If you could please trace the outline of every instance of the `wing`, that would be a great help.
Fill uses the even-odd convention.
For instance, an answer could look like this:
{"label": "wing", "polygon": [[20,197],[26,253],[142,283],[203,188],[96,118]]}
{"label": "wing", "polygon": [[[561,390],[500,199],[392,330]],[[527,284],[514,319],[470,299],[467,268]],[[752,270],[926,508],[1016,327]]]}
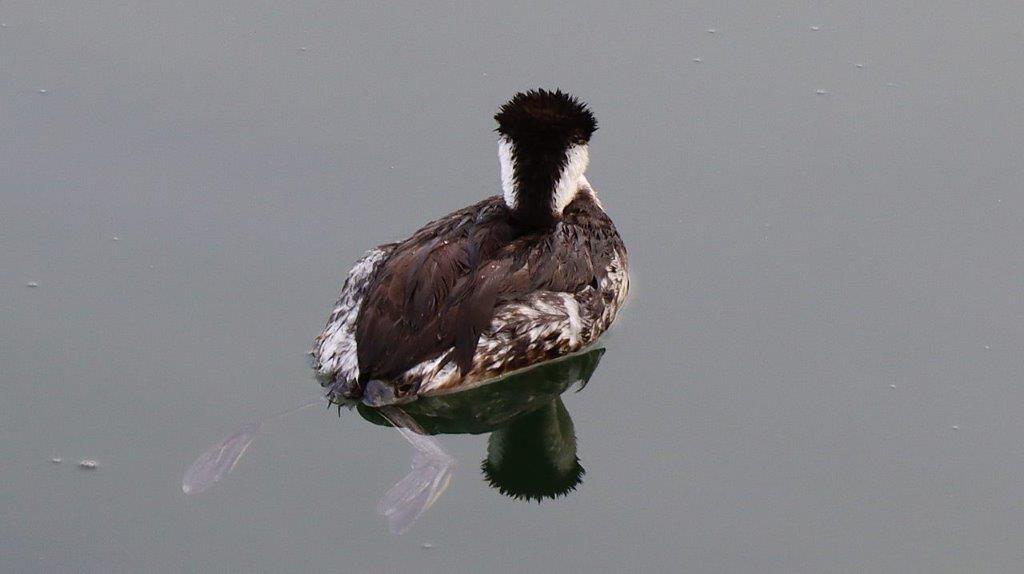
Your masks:
{"label": "wing", "polygon": [[[496,196],[430,224],[397,247],[369,287],[357,324],[356,338],[361,379],[391,380],[416,365],[448,353],[463,376],[470,370],[481,334],[490,327],[497,306],[520,299],[538,290],[572,293],[599,281],[612,254],[600,237],[610,222],[591,199],[578,200],[566,208],[564,220],[554,230],[517,236],[501,198]],[[603,217],[601,225],[591,224],[593,217]]]}
{"label": "wing", "polygon": [[467,287],[480,265],[511,240],[512,232],[508,217],[508,211],[500,197],[494,197],[448,215],[427,225],[397,247],[374,278],[368,290],[357,321],[356,338],[361,379],[390,379],[424,358],[436,356],[453,345],[458,322],[464,319],[471,289]]}

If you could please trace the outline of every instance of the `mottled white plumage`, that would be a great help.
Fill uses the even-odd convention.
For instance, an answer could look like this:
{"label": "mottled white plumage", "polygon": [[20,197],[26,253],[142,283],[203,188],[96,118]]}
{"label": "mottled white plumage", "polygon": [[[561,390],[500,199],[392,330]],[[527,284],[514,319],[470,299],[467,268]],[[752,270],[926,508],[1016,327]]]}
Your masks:
{"label": "mottled white plumage", "polygon": [[354,380],[359,378],[359,370],[355,337],[356,323],[365,292],[375,271],[380,264],[393,249],[395,245],[389,244],[370,249],[356,263],[349,272],[338,300],[323,331],[316,339],[312,353],[314,358],[316,371],[323,377],[336,377],[345,380]]}

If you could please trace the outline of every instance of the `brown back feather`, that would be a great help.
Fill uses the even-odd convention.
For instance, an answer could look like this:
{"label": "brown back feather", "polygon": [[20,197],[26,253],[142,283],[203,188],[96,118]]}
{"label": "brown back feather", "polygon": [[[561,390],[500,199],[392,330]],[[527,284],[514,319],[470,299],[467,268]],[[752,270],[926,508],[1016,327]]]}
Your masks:
{"label": "brown back feather", "polygon": [[415,365],[454,348],[453,358],[463,374],[470,370],[479,338],[489,326],[497,305],[521,298],[536,290],[574,292],[601,278],[618,238],[608,217],[585,194],[569,205],[563,215],[563,223],[553,230],[523,234],[515,227],[501,197],[493,197],[432,222],[397,247],[370,285],[358,318],[356,336],[361,379],[392,379]]}

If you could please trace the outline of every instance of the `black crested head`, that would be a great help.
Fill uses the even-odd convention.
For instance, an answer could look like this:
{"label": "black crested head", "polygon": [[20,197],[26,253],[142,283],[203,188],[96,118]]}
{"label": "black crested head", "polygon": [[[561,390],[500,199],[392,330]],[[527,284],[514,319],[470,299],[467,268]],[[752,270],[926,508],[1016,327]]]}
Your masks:
{"label": "black crested head", "polygon": [[497,132],[515,142],[546,143],[563,148],[573,144],[586,144],[597,127],[597,120],[586,104],[574,97],[560,90],[550,91],[542,89],[538,89],[519,93],[502,106],[494,118],[498,123]]}
{"label": "black crested head", "polygon": [[524,229],[546,228],[554,224],[561,215],[561,210],[575,195],[577,182],[586,168],[588,157],[586,148],[592,134],[597,128],[597,121],[587,105],[570,95],[559,90],[551,91],[538,89],[517,94],[503,106],[495,116],[498,126],[496,130],[501,136],[499,155],[502,165],[502,182],[505,200],[511,210],[513,221]]}

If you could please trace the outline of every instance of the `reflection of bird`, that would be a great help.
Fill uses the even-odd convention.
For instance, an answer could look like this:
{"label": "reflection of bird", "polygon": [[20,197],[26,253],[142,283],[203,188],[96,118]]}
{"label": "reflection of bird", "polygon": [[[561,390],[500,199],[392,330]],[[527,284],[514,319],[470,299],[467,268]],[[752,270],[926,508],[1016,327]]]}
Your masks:
{"label": "reflection of bird", "polygon": [[404,241],[371,249],[351,270],[324,331],[317,337],[313,352],[317,370],[333,394],[379,406],[471,387],[495,377],[580,350],[598,338],[609,327],[628,290],[626,248],[584,174],[588,163],[588,144],[597,122],[585,104],[559,91],[538,90],[517,94],[496,114],[503,195],[492,197],[431,222]]}
{"label": "reflection of bird", "polygon": [[[373,423],[397,427],[417,450],[412,471],[382,499],[379,510],[393,524],[407,525],[425,509],[420,501],[434,502],[427,494],[439,492],[449,471],[450,459],[432,454],[438,448],[431,442],[425,447],[419,444],[429,437],[421,435],[465,433],[476,434],[490,432],[486,458],[480,466],[488,483],[505,495],[518,499],[539,501],[566,495],[579,485],[585,472],[577,456],[577,445],[573,422],[560,397],[573,383],[585,384],[596,368],[604,351],[600,348],[551,362],[512,375],[506,384],[488,384],[463,393],[426,397],[415,403],[398,407],[391,406],[375,409],[359,405],[358,412]],[[406,494],[399,496],[390,495],[391,491],[403,493],[415,492],[416,496]]]}
{"label": "reflection of bird", "polygon": [[[455,461],[431,435],[455,433],[491,433],[488,444],[488,456],[482,465],[485,479],[502,493],[518,499],[537,500],[565,495],[576,488],[584,473],[576,455],[576,440],[571,419],[559,396],[576,382],[581,390],[589,380],[604,353],[603,347],[552,361],[509,375],[505,384],[488,384],[460,393],[426,397],[409,405],[372,408],[356,404],[360,414],[372,423],[394,427],[415,449],[409,472],[383,495],[377,506],[378,513],[386,519],[392,533],[403,533],[440,498],[449,485]],[[181,487],[186,494],[200,494],[231,473],[266,423],[321,403],[315,400],[273,416],[250,422],[204,451],[185,472]]]}
{"label": "reflection of bird", "polygon": [[554,498],[568,494],[581,483],[584,471],[577,456],[576,441],[573,422],[561,399],[556,399],[540,409],[519,418],[492,433],[488,440],[487,458],[481,463],[481,468],[489,484],[507,496],[519,499],[540,501],[546,498]]}

